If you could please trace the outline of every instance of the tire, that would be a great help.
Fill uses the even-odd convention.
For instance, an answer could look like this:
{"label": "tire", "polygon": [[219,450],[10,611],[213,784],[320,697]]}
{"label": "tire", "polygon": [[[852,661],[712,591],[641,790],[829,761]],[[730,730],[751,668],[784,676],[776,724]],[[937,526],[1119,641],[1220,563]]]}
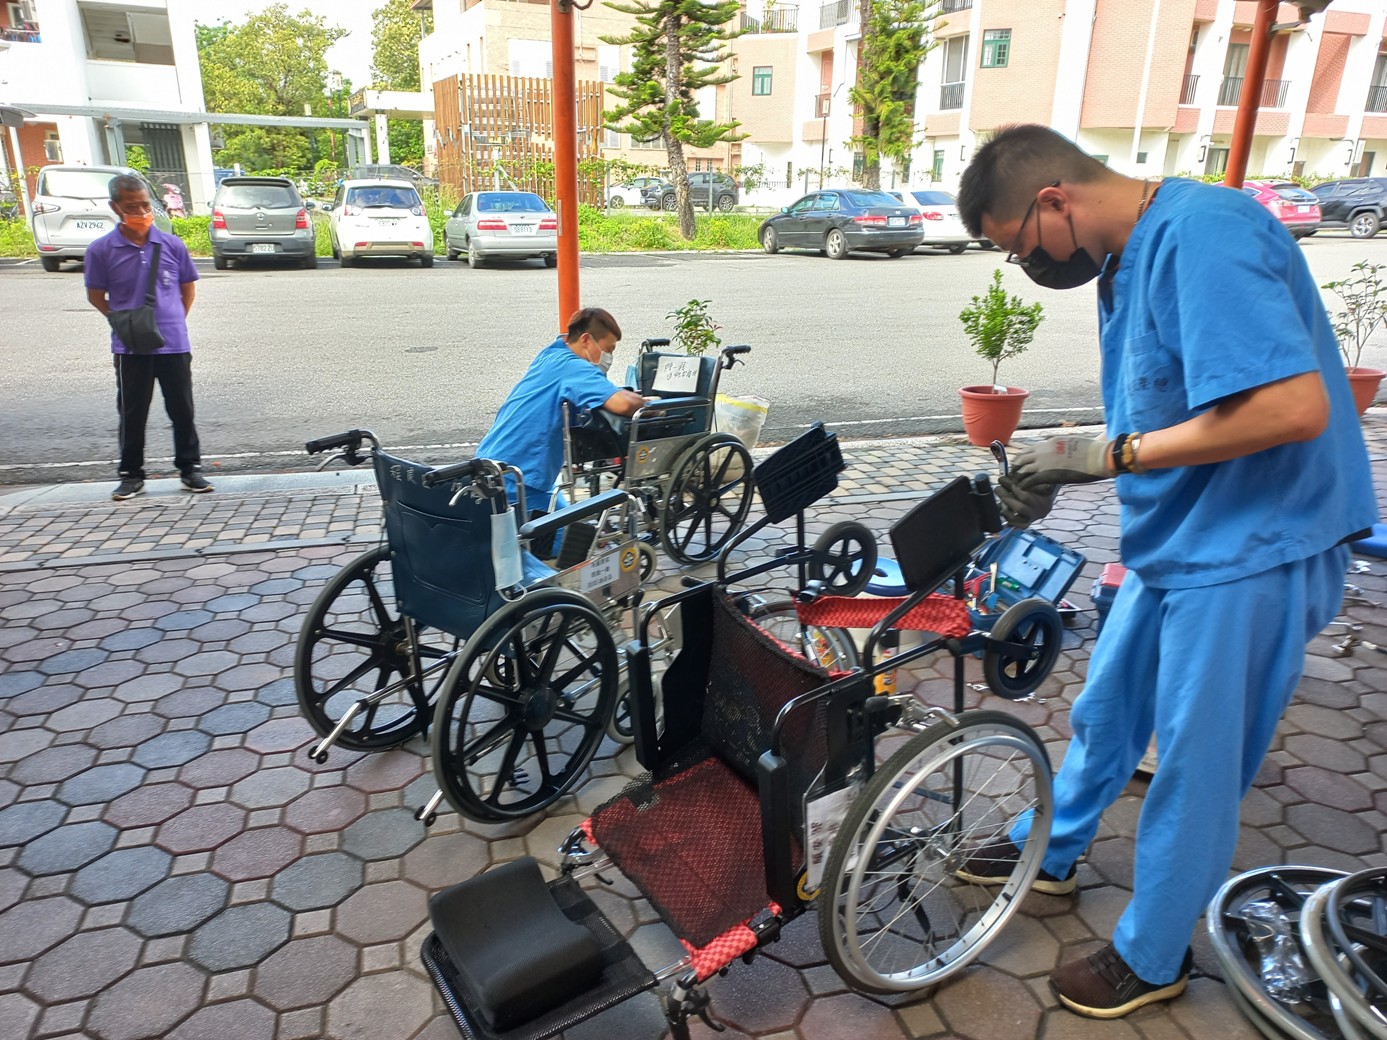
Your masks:
{"label": "tire", "polygon": [[904,256],[913,250],[905,249],[893,249],[888,251],[888,256],[892,259],[898,259]]}
{"label": "tire", "polygon": [[766,227],[761,232],[760,240],[763,250],[768,254],[776,254],[781,249],[778,239],[778,235],[773,227]]}
{"label": "tire", "polygon": [[817,538],[813,546],[814,559],[810,566],[811,577],[822,581],[831,595],[854,596],[863,591],[873,578],[878,555],[878,544],[872,532],[862,524],[854,521],[844,521],[835,524]]}
{"label": "tire", "polygon": [[213,261],[215,270],[223,271],[229,269],[229,262],[226,257],[217,255],[214,254]]}
{"label": "tire", "polygon": [[473,248],[470,239],[467,243],[468,265],[471,269],[479,269],[482,265],[483,261],[479,251]]}
{"label": "tire", "polygon": [[496,822],[526,817],[551,805],[580,779],[602,739],[617,702],[620,666],[616,646],[601,614],[582,595],[559,587],[535,589],[494,613],[468,641],[450,669],[435,711],[431,745],[435,778],[445,796],[458,812],[478,822]]}
{"label": "tire", "polygon": [[994,250],[998,248],[990,239],[981,239],[976,241],[981,250]]}
{"label": "tire", "polygon": [[300,265],[302,269],[313,270],[317,268],[318,264],[316,255],[310,255],[302,260]]}
{"label": "tire", "polygon": [[[1057,659],[1062,639],[1063,624],[1057,609],[1051,602],[1037,596],[1020,601],[1008,608],[995,623],[983,651],[983,667],[985,680],[994,693],[1011,700],[1023,698],[1033,693],[1050,673]],[[1022,659],[996,647],[995,642],[1017,642],[1030,648],[1030,655]]]}
{"label": "tire", "polygon": [[719,211],[724,213],[731,212],[736,204],[735,198],[731,195],[722,195],[717,198],[716,206]]}
{"label": "tire", "polygon": [[341,253],[336,243],[331,241],[330,246],[331,257],[336,260],[341,260]]}
{"label": "tire", "polygon": [[663,196],[661,199],[661,209],[667,212],[673,212],[677,209],[676,195],[672,193]]}
{"label": "tire", "polygon": [[1380,230],[1381,223],[1377,215],[1371,212],[1365,211],[1353,215],[1349,222],[1349,228],[1352,237],[1358,239],[1367,239],[1373,237]]}
{"label": "tire", "polygon": [[[1382,943],[1384,932],[1384,895],[1387,891],[1387,872],[1380,868],[1369,868],[1346,877],[1329,890],[1325,910],[1325,923],[1328,936],[1340,955],[1340,966],[1347,968],[1355,979],[1366,984],[1366,994],[1374,1005],[1380,1006],[1387,995],[1387,979],[1384,970]],[[1371,937],[1372,946],[1361,943],[1365,937]]]}
{"label": "tire", "polygon": [[426,254],[421,257],[421,266],[424,268],[433,268],[435,257],[431,254]]}
{"label": "tire", "polygon": [[608,207],[611,209],[622,209],[625,205],[624,199],[619,195],[615,195],[608,199]]}
{"label": "tire", "polygon": [[967,248],[966,244],[954,245],[948,247],[948,252],[953,255],[961,255]]}
{"label": "tire", "polygon": [[41,263],[45,272],[56,273],[60,271],[62,262],[60,258],[48,257],[41,257]]}
{"label": "tire", "polygon": [[[871,993],[913,992],[940,982],[976,959],[1011,919],[1040,869],[1051,822],[1051,772],[1046,752],[1031,728],[1000,711],[967,711],[958,716],[956,727],[942,721],[913,737],[880,768],[853,802],[832,845],[817,901],[821,940],[832,966],[857,989]],[[1011,823],[1028,810],[1033,816],[1032,832],[1009,879],[998,889],[966,884],[954,876],[959,861],[967,852],[1008,833]]]}
{"label": "tire", "polygon": [[829,672],[850,671],[860,666],[860,657],[853,639],[844,630],[801,624],[793,600],[785,596],[756,603],[748,615],[756,624],[785,646]]}
{"label": "tire", "polygon": [[544,267],[551,269],[556,268],[558,264],[557,254],[547,254],[543,257]]}
{"label": "tire", "polygon": [[445,252],[446,258],[449,261],[456,261],[460,255],[458,250],[448,247]]}
{"label": "tire", "polygon": [[697,442],[678,459],[666,488],[659,514],[662,543],[669,556],[680,564],[689,565],[714,559],[741,528],[751,507],[753,495],[751,480],[752,462],[749,452],[740,440],[728,434],[711,434]]}
{"label": "tire", "polygon": [[824,253],[830,260],[841,260],[847,257],[849,251],[845,237],[839,229],[833,228],[827,234],[824,241]]}
{"label": "tire", "polygon": [[353,751],[377,751],[397,745],[423,731],[431,717],[433,701],[447,674],[447,664],[461,642],[454,637],[416,626],[414,646],[394,596],[386,546],[373,548],[345,566],[324,586],[306,616],[295,648],[294,683],[300,709],[318,736],[326,737],[355,702],[387,688],[400,686],[355,718],[337,739],[336,745]]}

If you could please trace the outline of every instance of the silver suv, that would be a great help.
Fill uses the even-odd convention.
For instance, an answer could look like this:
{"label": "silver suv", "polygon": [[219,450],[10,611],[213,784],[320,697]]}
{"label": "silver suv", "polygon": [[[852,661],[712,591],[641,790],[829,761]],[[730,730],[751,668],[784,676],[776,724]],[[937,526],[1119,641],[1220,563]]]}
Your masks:
{"label": "silver suv", "polygon": [[172,234],[172,225],[153,187],[143,176],[131,168],[115,166],[48,165],[39,169],[32,209],[32,230],[43,268],[49,272],[58,272],[63,260],[82,261],[90,244],[116,227],[118,218],[110,206],[109,185],[115,176],[130,175],[139,178],[149,194],[157,227]]}
{"label": "silver suv", "polygon": [[218,186],[212,205],[212,217],[209,231],[215,269],[226,270],[232,260],[292,260],[309,269],[317,267],[314,229],[308,211],[314,204],[303,200],[293,182],[284,177],[227,177]]}
{"label": "silver suv", "polygon": [[[701,171],[688,174],[691,199],[696,208],[707,209],[713,204],[722,212],[730,212],[739,201],[739,186],[731,176],[719,171]],[[676,191],[673,183],[643,189],[644,204],[649,208],[673,212],[676,207]]]}

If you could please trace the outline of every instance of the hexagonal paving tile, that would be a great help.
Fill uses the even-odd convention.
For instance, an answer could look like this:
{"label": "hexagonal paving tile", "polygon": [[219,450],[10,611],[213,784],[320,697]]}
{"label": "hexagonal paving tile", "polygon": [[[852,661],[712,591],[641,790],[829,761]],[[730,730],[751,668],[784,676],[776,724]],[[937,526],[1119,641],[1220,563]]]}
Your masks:
{"label": "hexagonal paving tile", "polygon": [[415,820],[411,810],[402,807],[374,812],[352,824],[343,834],[341,849],[368,860],[387,859],[400,857],[424,838],[423,824]]}
{"label": "hexagonal paving tile", "polygon": [[25,979],[25,990],[41,1000],[48,1003],[57,1003],[93,995],[135,967],[142,941],[125,928],[116,927],[93,931],[79,932],[37,959]]}
{"label": "hexagonal paving tile", "polygon": [[295,718],[287,718],[269,721],[249,732],[245,744],[249,749],[265,753],[292,751],[316,738],[305,721]]}
{"label": "hexagonal paving tile", "polygon": [[368,755],[351,764],[346,771],[346,784],[356,788],[371,793],[397,790],[404,787],[424,772],[429,766],[428,759],[401,749],[387,753]]}
{"label": "hexagonal paving tile", "polygon": [[0,847],[22,845],[59,826],[70,810],[54,802],[42,801],[13,804],[0,810]]}
{"label": "hexagonal paving tile", "polygon": [[41,1009],[39,1005],[20,993],[13,992],[0,995],[0,1020],[16,1039],[32,1035],[31,1030],[38,1020]]}
{"label": "hexagonal paving tile", "polygon": [[57,798],[70,805],[82,805],[108,802],[134,789],[142,783],[147,770],[128,762],[107,765],[96,766],[66,780],[58,787]]}
{"label": "hexagonal paving tile", "polygon": [[230,907],[198,928],[193,935],[188,952],[189,959],[214,972],[254,966],[288,940],[292,917],[288,912],[270,903],[261,902]]}
{"label": "hexagonal paving tile", "polygon": [[415,885],[401,881],[389,881],[365,886],[348,898],[336,912],[337,933],[364,945],[369,945],[400,940],[416,928],[427,916],[427,893]]}
{"label": "hexagonal paving tile", "polygon": [[188,964],[173,962],[141,968],[122,979],[96,997],[86,1027],[104,1040],[153,1040],[164,1037],[175,1024],[196,1010],[202,998],[206,983],[203,973]]}
{"label": "hexagonal paving tile", "polygon": [[234,882],[273,876],[299,856],[302,848],[302,835],[286,828],[275,826],[243,831],[217,849],[212,859],[212,870]]}
{"label": "hexagonal paving tile", "polygon": [[337,905],[360,886],[364,877],[364,865],[360,859],[341,852],[329,852],[303,857],[277,874],[272,882],[270,894],[272,899],[291,910],[300,911],[329,908]]}
{"label": "hexagonal paving tile", "polygon": [[163,733],[140,745],[134,752],[133,761],[139,765],[153,769],[182,765],[204,754],[211,747],[211,737],[195,729],[186,731]]}
{"label": "hexagonal paving tile", "polygon": [[153,709],[156,713],[167,718],[184,718],[200,716],[214,709],[224,701],[219,693],[204,686],[198,685],[171,693],[158,699]]}
{"label": "hexagonal paving tile", "polygon": [[17,861],[20,868],[33,875],[46,875],[75,871],[108,851],[115,842],[117,830],[97,820],[59,826],[24,846]]}
{"label": "hexagonal paving tile", "polygon": [[89,904],[102,904],[129,900],[166,878],[172,862],[172,856],[163,850],[150,846],[136,846],[113,851],[83,868],[75,876],[70,891],[74,897]]}
{"label": "hexagonal paving tile", "polygon": [[164,723],[163,719],[147,713],[121,715],[95,728],[88,737],[88,742],[98,748],[132,747],[142,743],[162,730]]}
{"label": "hexagonal paving tile", "polygon": [[326,1004],[332,997],[350,983],[357,973],[358,949],[334,935],[324,935],[290,941],[263,962],[256,969],[254,994],[280,1011]]}
{"label": "hexagonal paving tile", "polygon": [[242,999],[204,1007],[182,1023],[168,1036],[168,1040],[273,1040],[275,1033],[275,1013],[254,1000]]}
{"label": "hexagonal paving tile", "polygon": [[367,800],[364,794],[352,788],[340,785],[335,787],[319,788],[307,792],[290,803],[285,812],[285,824],[306,834],[330,833],[341,830],[356,820],[366,811]]}
{"label": "hexagonal paving tile", "polygon": [[377,1040],[385,1036],[411,1036],[425,1024],[432,1015],[433,987],[421,978],[408,972],[396,971],[369,975],[355,981],[328,1006],[328,1034],[339,1040]]}
{"label": "hexagonal paving tile", "polygon": [[234,805],[221,804],[196,805],[175,816],[160,826],[155,839],[160,846],[176,854],[211,850],[222,844],[244,828],[246,813]]}
{"label": "hexagonal paving tile", "polygon": [[0,932],[6,937],[0,945],[0,963],[13,963],[31,960],[70,936],[76,929],[84,912],[81,906],[64,896],[53,896],[19,903],[0,914]]}
{"label": "hexagonal paving tile", "polygon": [[171,818],[192,804],[194,793],[190,788],[178,783],[162,783],[143,786],[111,802],[102,813],[102,819],[120,828],[133,828],[157,825]]}
{"label": "hexagonal paving tile", "polygon": [[260,765],[260,756],[240,748],[226,748],[210,752],[184,766],[178,773],[180,781],[196,788],[221,787],[228,786],[256,771]]}
{"label": "hexagonal paving tile", "polygon": [[310,780],[308,773],[294,766],[283,766],[269,769],[263,769],[237,782],[231,789],[230,798],[237,803],[249,809],[253,809],[285,805],[307,790]]}
{"label": "hexagonal paving tile", "polygon": [[230,891],[229,883],[211,874],[199,873],[167,878],[134,900],[127,915],[127,923],[133,930],[149,938],[188,933],[224,910]]}
{"label": "hexagonal paving tile", "polygon": [[210,712],[201,718],[198,725],[200,729],[209,734],[218,735],[247,732],[268,720],[270,713],[270,706],[251,701],[224,705]]}
{"label": "hexagonal paving tile", "polygon": [[18,762],[10,773],[10,778],[19,784],[28,785],[59,782],[67,779],[90,767],[97,757],[97,751],[80,743],[46,748]]}

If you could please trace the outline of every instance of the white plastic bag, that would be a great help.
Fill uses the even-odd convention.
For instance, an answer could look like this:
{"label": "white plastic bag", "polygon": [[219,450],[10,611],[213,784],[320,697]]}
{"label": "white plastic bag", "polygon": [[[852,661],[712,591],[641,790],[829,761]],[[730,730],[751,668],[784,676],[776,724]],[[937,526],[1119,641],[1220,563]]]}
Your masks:
{"label": "white plastic bag", "polygon": [[715,401],[715,430],[735,435],[748,449],[755,448],[768,413],[769,401],[754,395],[735,396],[719,393]]}

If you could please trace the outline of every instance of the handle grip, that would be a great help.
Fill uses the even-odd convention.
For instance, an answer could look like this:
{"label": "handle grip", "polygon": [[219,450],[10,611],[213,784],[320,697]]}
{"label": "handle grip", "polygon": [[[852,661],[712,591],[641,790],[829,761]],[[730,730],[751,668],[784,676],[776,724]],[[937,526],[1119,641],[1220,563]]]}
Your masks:
{"label": "handle grip", "polygon": [[305,450],[310,454],[315,454],[353,444],[359,444],[361,440],[372,437],[369,431],[355,429],[335,435],[308,441],[305,446]]}
{"label": "handle grip", "polygon": [[422,475],[421,482],[425,487],[431,487],[457,479],[474,477],[480,472],[483,460],[473,459],[465,462],[434,468]]}

